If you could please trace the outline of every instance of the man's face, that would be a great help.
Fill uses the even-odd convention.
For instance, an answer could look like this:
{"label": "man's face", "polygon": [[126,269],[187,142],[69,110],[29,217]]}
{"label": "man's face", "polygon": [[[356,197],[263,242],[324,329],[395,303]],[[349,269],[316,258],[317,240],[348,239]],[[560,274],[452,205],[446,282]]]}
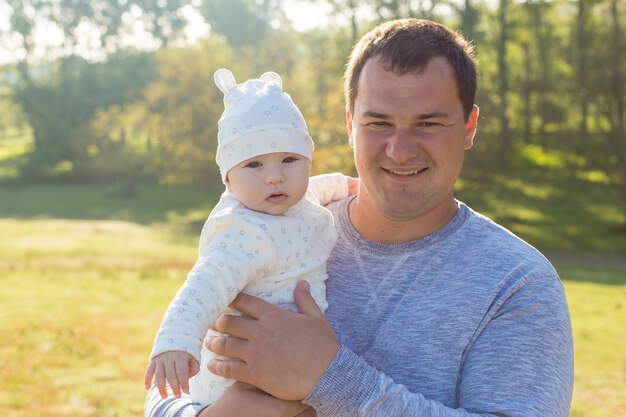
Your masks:
{"label": "man's face", "polygon": [[399,76],[385,69],[375,56],[368,60],[361,73],[353,113],[347,112],[348,131],[354,150],[356,165],[361,181],[359,192],[359,205],[364,204],[366,209],[373,210],[391,220],[405,220],[414,219],[434,210],[448,210],[453,200],[453,186],[461,171],[465,150],[471,148],[479,109],[475,108],[469,118],[465,120],[452,68],[444,57],[434,57],[421,73],[410,73]]}

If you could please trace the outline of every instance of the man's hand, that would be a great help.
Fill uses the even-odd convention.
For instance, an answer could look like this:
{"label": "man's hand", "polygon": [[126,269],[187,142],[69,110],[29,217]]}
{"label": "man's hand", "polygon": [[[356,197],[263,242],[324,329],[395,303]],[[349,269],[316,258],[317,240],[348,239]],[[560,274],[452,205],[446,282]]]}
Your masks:
{"label": "man's hand", "polygon": [[188,382],[190,378],[199,372],[199,366],[198,362],[191,354],[181,351],[169,351],[160,354],[152,359],[146,371],[145,378],[145,385],[146,389],[150,388],[154,376],[156,385],[162,398],[167,398],[166,380],[170,386],[176,398],[181,397],[181,390],[186,393],[190,392]]}
{"label": "man's hand", "polygon": [[260,388],[278,398],[286,400],[301,400],[308,394],[323,375],[339,349],[339,344],[330,325],[310,294],[307,281],[301,281],[294,291],[295,302],[300,314],[294,314],[283,310],[261,299],[244,294],[239,294],[230,306],[246,315],[242,316],[222,315],[215,323],[214,328],[233,337],[210,337],[205,340],[206,347],[216,353],[233,359],[213,360],[207,365],[210,371],[223,377],[248,383]]}
{"label": "man's hand", "polygon": [[316,414],[314,410],[299,401],[290,401],[280,400],[253,386],[241,382],[237,382],[229,387],[217,401],[202,411],[197,417],[266,417],[270,416],[275,417],[315,417]]}

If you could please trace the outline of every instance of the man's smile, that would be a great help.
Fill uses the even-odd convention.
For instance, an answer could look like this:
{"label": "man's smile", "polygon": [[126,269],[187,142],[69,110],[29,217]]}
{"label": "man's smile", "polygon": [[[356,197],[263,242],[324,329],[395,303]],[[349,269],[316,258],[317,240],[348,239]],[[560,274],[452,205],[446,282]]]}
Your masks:
{"label": "man's smile", "polygon": [[411,170],[398,170],[392,169],[382,168],[384,171],[390,174],[398,176],[412,176],[425,172],[428,168],[415,169]]}

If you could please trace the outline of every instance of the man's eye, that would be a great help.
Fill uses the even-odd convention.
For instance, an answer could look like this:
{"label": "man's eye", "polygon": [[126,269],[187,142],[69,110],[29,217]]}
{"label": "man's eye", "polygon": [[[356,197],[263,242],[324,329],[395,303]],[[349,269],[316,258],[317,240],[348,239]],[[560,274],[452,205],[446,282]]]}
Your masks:
{"label": "man's eye", "polygon": [[372,122],[368,123],[369,126],[376,127],[383,127],[390,126],[390,123],[388,122],[382,121],[378,121],[376,122]]}
{"label": "man's eye", "polygon": [[256,168],[261,166],[261,163],[257,161],[253,161],[245,165],[246,168]]}
{"label": "man's eye", "polygon": [[430,122],[423,122],[418,124],[418,127],[422,127],[426,128],[442,126],[441,125],[440,123]]}
{"label": "man's eye", "polygon": [[289,157],[287,157],[283,159],[284,164],[285,163],[289,163],[294,162],[298,160],[298,158],[291,156]]}

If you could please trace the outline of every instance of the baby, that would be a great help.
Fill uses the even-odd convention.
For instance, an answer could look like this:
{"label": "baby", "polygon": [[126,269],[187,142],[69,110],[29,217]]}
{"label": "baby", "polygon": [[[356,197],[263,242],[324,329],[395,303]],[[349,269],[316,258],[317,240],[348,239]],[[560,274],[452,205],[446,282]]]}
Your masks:
{"label": "baby", "polygon": [[214,403],[233,382],[209,373],[207,363],[217,356],[203,346],[204,335],[216,333],[210,327],[222,313],[240,314],[227,307],[240,291],[262,298],[288,310],[296,311],[293,298],[294,287],[301,279],[309,282],[312,296],[323,311],[327,306],[325,298],[326,261],[337,238],[331,213],[321,206],[348,196],[349,180],[341,174],[330,174],[309,179],[313,146],[303,116],[287,94],[282,91],[282,82],[279,75],[271,72],[237,85],[231,71],[220,69],[214,74],[215,82],[224,95],[225,110],[218,124],[218,148],[216,158],[226,190],[206,221],[200,238],[198,259],[185,282],[168,308],[155,341],[145,379],[148,389],[154,376],[162,397],[167,397],[166,380],[177,397],[189,385],[192,401],[203,406]]}

